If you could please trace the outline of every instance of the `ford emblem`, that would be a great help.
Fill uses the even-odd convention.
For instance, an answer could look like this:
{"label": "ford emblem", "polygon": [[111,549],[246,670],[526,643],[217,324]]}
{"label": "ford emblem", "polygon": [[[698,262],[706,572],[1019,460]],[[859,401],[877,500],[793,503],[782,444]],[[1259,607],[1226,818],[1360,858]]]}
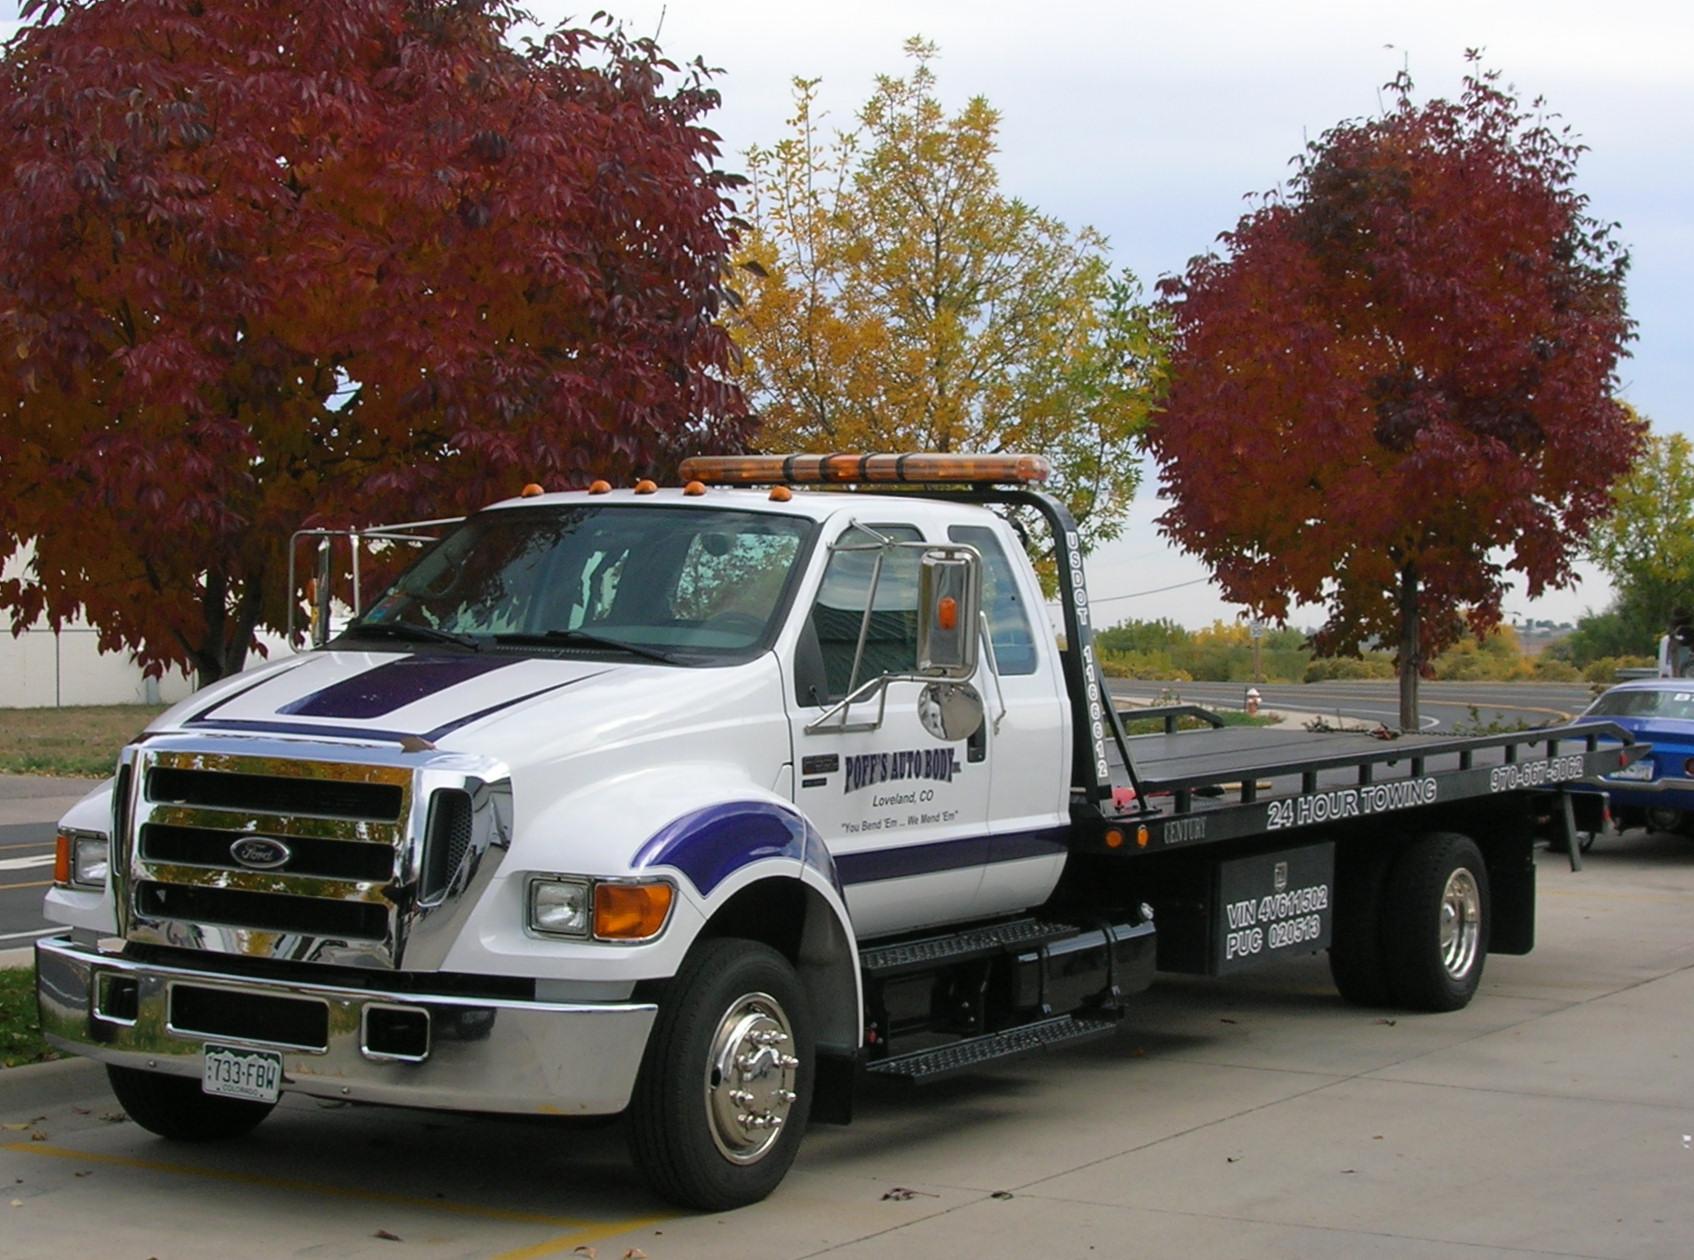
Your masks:
{"label": "ford emblem", "polygon": [[231,856],[236,862],[245,867],[264,870],[279,868],[287,864],[293,856],[289,847],[279,840],[266,837],[245,837],[234,842],[230,849]]}

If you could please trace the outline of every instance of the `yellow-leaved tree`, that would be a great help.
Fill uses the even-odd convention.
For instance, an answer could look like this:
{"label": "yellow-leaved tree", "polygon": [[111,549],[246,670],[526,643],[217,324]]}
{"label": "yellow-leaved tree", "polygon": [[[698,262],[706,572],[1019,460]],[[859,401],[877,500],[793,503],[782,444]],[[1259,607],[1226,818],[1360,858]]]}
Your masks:
{"label": "yellow-leaved tree", "polygon": [[949,115],[936,96],[935,45],[916,37],[905,44],[914,67],[906,77],[881,76],[851,129],[824,136],[816,79],[796,79],[790,134],[772,146],[749,149],[750,203],[740,288],[744,301],[727,322],[744,355],[740,382],[761,421],[757,442],[764,451],[1027,451],[1047,455],[1056,469],[1053,486],[1081,522],[1085,545],[1116,536],[1139,477],[1134,445],[1162,382],[1165,351],[1160,319],[1143,304],[1135,276],[1112,268],[1105,238],[1089,227],[1076,230],[1001,190],[995,160],[999,114],[980,95]]}

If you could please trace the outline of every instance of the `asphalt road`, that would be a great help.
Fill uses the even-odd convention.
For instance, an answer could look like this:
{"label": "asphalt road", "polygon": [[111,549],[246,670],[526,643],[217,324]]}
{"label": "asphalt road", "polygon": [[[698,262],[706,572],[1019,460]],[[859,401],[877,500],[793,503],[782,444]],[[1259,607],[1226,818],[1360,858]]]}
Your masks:
{"label": "asphalt road", "polygon": [[[1424,682],[1420,688],[1420,711],[1425,731],[1464,731],[1480,725],[1552,724],[1564,721],[1585,709],[1594,697],[1587,684],[1524,683]],[[1307,684],[1259,684],[1262,708],[1316,713],[1394,726],[1398,724],[1398,689],[1394,680],[1363,680]],[[1198,682],[1172,684],[1113,679],[1110,686],[1114,695],[1149,700],[1168,690],[1185,702],[1218,708],[1240,709],[1247,684]]]}
{"label": "asphalt road", "polygon": [[0,952],[24,946],[49,926],[40,913],[43,894],[51,882],[54,846],[54,828],[51,822],[28,822],[0,825]]}

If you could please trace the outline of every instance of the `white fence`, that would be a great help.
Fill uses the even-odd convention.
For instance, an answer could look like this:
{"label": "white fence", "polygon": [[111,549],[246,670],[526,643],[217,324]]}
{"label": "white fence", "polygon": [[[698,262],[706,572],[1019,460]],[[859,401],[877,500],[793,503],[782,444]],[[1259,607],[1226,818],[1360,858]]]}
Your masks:
{"label": "white fence", "polygon": [[0,708],[32,708],[65,706],[172,703],[193,691],[191,680],[180,674],[167,674],[159,680],[146,679],[128,652],[102,653],[97,646],[97,632],[89,627],[67,627],[57,632],[45,627],[29,629],[17,637],[0,632]]}

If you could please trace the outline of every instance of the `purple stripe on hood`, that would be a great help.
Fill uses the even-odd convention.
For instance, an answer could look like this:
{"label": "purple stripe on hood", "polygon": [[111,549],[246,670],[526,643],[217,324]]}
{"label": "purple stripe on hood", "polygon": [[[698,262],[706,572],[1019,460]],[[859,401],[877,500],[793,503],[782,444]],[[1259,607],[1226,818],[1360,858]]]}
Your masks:
{"label": "purple stripe on hood", "polygon": [[515,658],[416,655],[401,657],[279,707],[278,712],[296,716],[364,720],[380,717],[459,684],[520,662]]}

